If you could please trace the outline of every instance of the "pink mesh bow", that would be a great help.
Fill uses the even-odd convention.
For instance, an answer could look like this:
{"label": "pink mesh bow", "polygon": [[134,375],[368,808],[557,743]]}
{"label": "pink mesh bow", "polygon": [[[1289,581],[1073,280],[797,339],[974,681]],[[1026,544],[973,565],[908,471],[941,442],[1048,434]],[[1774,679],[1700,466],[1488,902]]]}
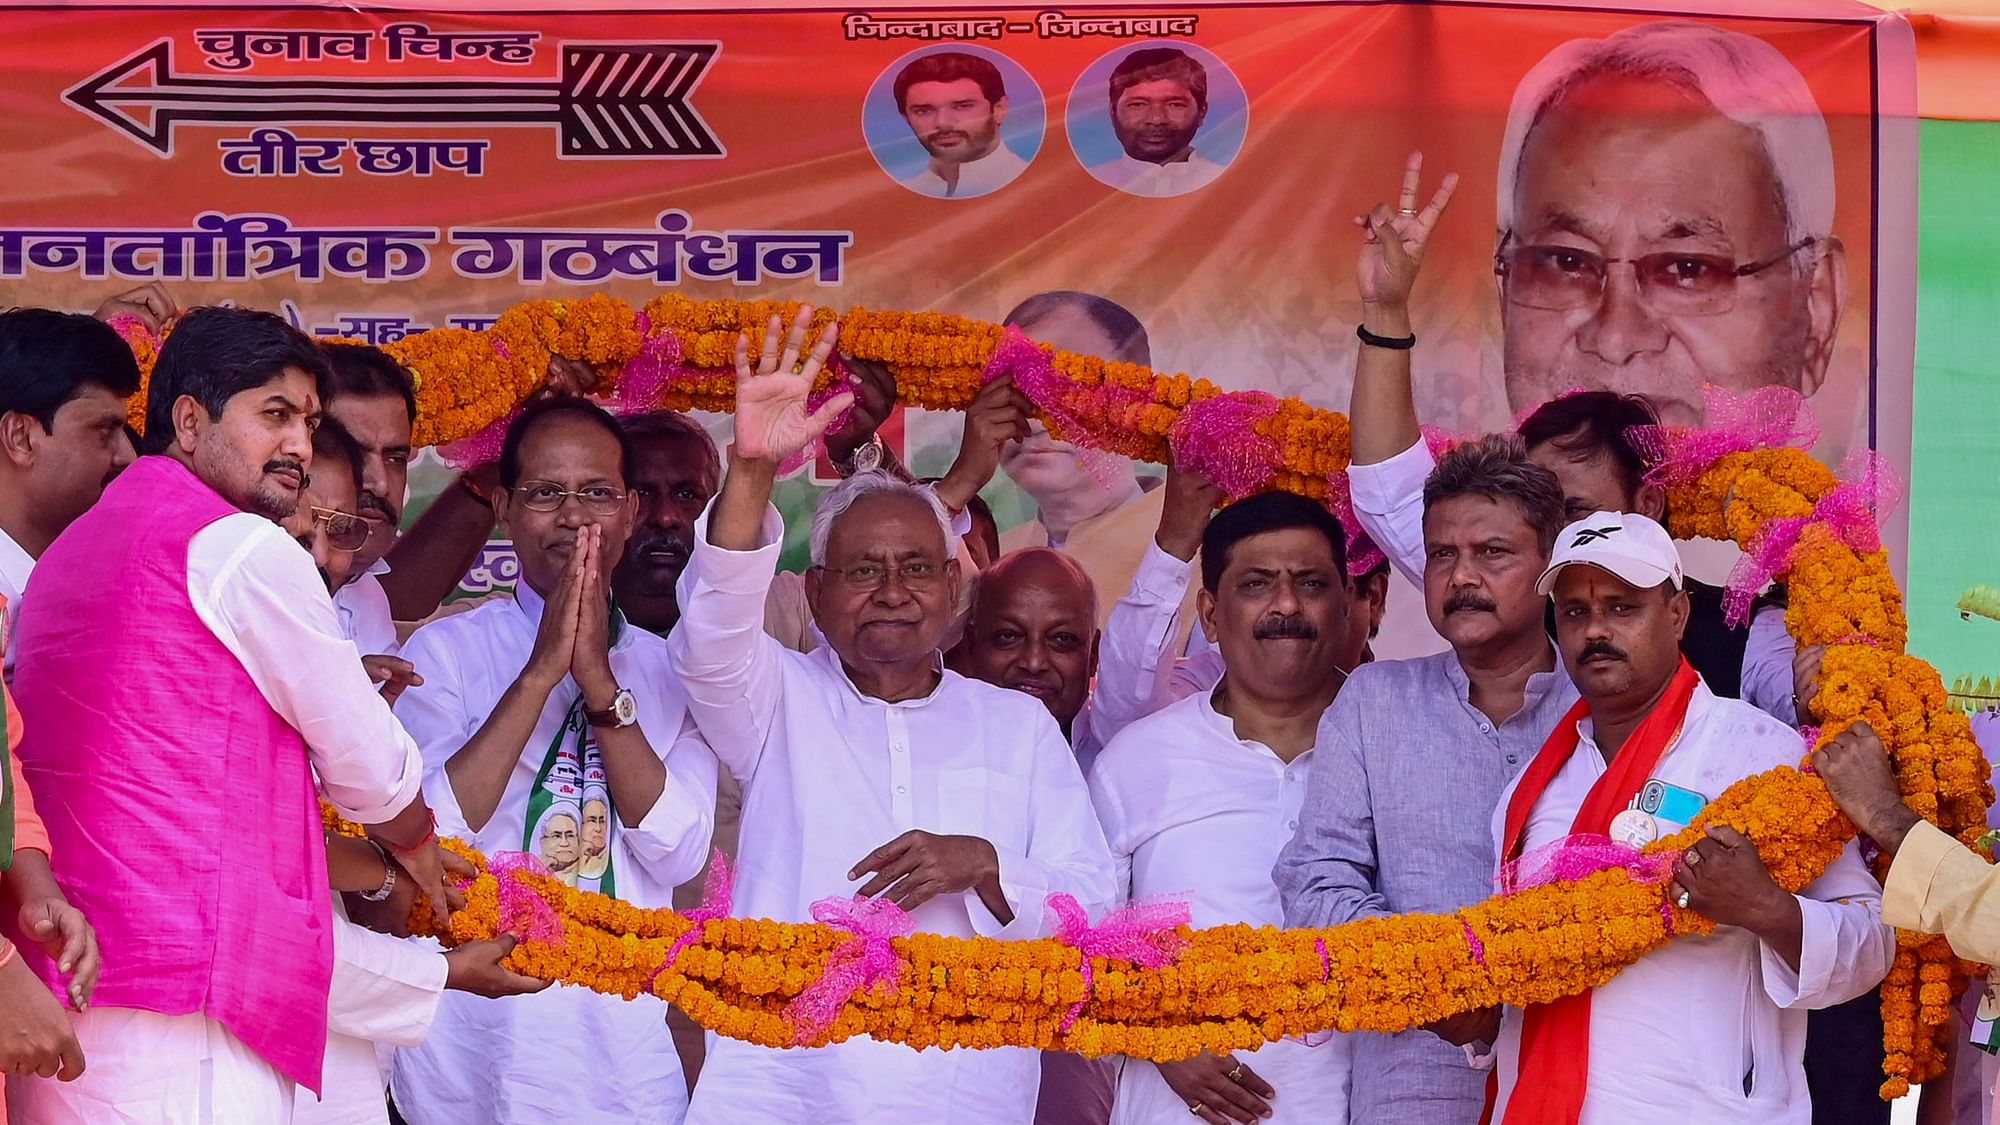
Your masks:
{"label": "pink mesh bow", "polygon": [[1758,532],[1744,555],[1738,560],[1727,579],[1724,603],[1726,623],[1733,627],[1747,621],[1756,595],[1766,584],[1788,570],[1802,532],[1813,522],[1821,523],[1850,548],[1865,553],[1881,550],[1878,520],[1900,501],[1901,481],[1888,462],[1873,450],[1859,449],[1850,454],[1840,469],[1841,484],[1821,497],[1810,516],[1770,520]]}
{"label": "pink mesh bow", "polygon": [[1167,437],[1174,465],[1199,471],[1235,502],[1263,489],[1275,476],[1279,450],[1276,442],[1256,432],[1254,426],[1276,414],[1279,400],[1264,391],[1251,390],[1226,393],[1187,403],[1170,426]]}
{"label": "pink mesh bow", "polygon": [[1361,577],[1386,562],[1386,555],[1362,528],[1353,506],[1350,479],[1344,470],[1329,475],[1328,506],[1341,524],[1346,536],[1346,558],[1349,577]]}
{"label": "pink mesh bow", "polygon": [[1011,376],[1015,386],[1041,413],[1045,421],[1081,447],[1077,451],[1082,464],[1103,484],[1108,484],[1107,463],[1117,457],[1088,446],[1109,444],[1117,434],[1118,420],[1129,412],[1151,405],[1150,393],[1109,383],[1089,387],[1075,382],[1056,369],[1049,353],[1017,327],[1010,324],[981,376],[982,384],[1003,376]]}
{"label": "pink mesh bow", "polygon": [[514,934],[519,940],[543,942],[560,945],[564,939],[563,921],[555,908],[515,875],[522,873],[545,876],[550,874],[540,860],[530,853],[512,851],[495,853],[489,860],[488,869],[497,881],[499,932]]}
{"label": "pink mesh bow", "polygon": [[694,924],[674,942],[662,962],[647,978],[644,990],[651,992],[656,978],[673,965],[684,949],[702,939],[706,932],[708,922],[725,918],[731,913],[733,896],[733,880],[727,856],[717,847],[712,850],[710,870],[705,880],[700,904],[683,915]]}
{"label": "pink mesh bow", "polygon": [[1729,453],[1790,446],[1809,451],[1820,435],[1820,425],[1806,405],[1804,396],[1794,389],[1777,385],[1765,386],[1749,396],[1739,396],[1714,384],[1703,384],[1706,426],[1694,428],[1661,425],[1634,427],[1628,435],[1640,455],[1652,465],[1647,478],[1649,482],[1670,487],[1692,484],[1721,458]]}
{"label": "pink mesh bow", "polygon": [[1617,867],[1627,870],[1636,882],[1659,883],[1670,877],[1679,854],[1670,852],[1648,854],[1599,834],[1574,834],[1539,847],[1504,865],[1495,879],[1497,890],[1505,896],[1552,883],[1573,880]]}
{"label": "pink mesh bow", "polygon": [[650,317],[641,311],[637,318],[637,327],[642,338],[641,353],[625,364],[614,383],[608,407],[614,414],[623,415],[660,409],[669,388],[675,383],[697,373],[683,364],[681,340],[672,330],[653,334]]}
{"label": "pink mesh bow", "polygon": [[1177,930],[1190,924],[1192,912],[1185,901],[1150,901],[1130,903],[1106,915],[1096,926],[1090,925],[1086,909],[1072,896],[1061,892],[1048,897],[1046,907],[1056,939],[1080,951],[1085,996],[1072,1005],[1058,1029],[1067,1034],[1088,1003],[1094,990],[1093,958],[1127,961],[1146,968],[1162,968],[1172,963],[1190,944]]}
{"label": "pink mesh bow", "polygon": [[855,991],[881,983],[894,990],[902,963],[891,940],[909,934],[915,927],[910,915],[889,900],[857,897],[830,897],[814,903],[810,910],[816,922],[848,931],[852,936],[829,954],[823,974],[798,995],[784,1012],[794,1028],[796,1041],[803,1046],[832,1024]]}

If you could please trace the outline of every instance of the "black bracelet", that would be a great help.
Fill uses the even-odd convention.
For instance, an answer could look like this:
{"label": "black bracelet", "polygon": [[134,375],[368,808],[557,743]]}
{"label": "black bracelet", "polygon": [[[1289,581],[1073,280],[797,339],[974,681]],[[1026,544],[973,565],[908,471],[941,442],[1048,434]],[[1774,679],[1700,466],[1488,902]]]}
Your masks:
{"label": "black bracelet", "polygon": [[1402,337],[1385,337],[1370,332],[1365,326],[1357,325],[1356,334],[1364,345],[1393,350],[1409,350],[1415,347],[1417,337],[1413,334]]}

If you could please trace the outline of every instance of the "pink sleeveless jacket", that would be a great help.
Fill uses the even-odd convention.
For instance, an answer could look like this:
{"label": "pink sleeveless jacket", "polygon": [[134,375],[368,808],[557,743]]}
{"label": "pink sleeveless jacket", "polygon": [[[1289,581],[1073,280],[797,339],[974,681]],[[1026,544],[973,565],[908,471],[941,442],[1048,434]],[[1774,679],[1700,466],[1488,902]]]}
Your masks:
{"label": "pink sleeveless jacket", "polygon": [[[39,560],[17,629],[16,699],[26,724],[20,758],[54,848],[59,885],[96,927],[104,963],[93,1005],[178,1014],[201,1012],[222,1024],[288,1079],[318,1091],[325,1041],[332,947],[323,833],[302,738],[269,706],[241,664],[197,617],[188,594],[188,546],[198,530],[239,511],[171,458],[148,455],[124,470],[92,509],[66,530]],[[29,944],[20,953],[52,984],[60,978],[38,947]]]}

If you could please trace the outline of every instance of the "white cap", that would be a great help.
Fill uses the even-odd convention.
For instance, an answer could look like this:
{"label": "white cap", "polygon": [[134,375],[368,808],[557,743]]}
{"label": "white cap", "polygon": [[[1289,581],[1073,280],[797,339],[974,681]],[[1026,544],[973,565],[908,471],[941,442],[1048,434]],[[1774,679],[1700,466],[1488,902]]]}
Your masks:
{"label": "white cap", "polygon": [[1660,524],[1640,514],[1601,511],[1572,523],[1560,532],[1551,561],[1537,583],[1537,594],[1550,594],[1558,572],[1570,565],[1585,564],[1604,569],[1635,588],[1649,589],[1670,581],[1677,590],[1684,585],[1679,553],[1672,539]]}

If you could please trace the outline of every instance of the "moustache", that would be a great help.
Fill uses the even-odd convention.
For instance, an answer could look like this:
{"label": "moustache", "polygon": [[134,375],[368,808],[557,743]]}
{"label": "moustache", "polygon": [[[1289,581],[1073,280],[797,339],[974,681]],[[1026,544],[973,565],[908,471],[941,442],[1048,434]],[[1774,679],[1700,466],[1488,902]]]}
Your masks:
{"label": "moustache", "polygon": [[310,478],[303,463],[294,459],[281,458],[267,461],[263,468],[263,472],[268,475],[284,471],[289,471],[299,475],[302,487],[309,483]]}
{"label": "moustache", "polygon": [[934,144],[946,140],[963,140],[968,139],[968,134],[961,130],[949,129],[940,129],[928,134],[925,139],[929,142]]}
{"label": "moustache", "polygon": [[1449,595],[1443,607],[1444,614],[1448,615],[1463,611],[1477,611],[1494,612],[1498,607],[1490,598],[1471,590],[1459,590]]}
{"label": "moustache", "polygon": [[627,549],[628,557],[639,559],[656,550],[675,550],[684,558],[692,552],[692,532],[656,531],[631,541]]}
{"label": "moustache", "polygon": [[383,515],[386,519],[393,520],[395,516],[386,499],[367,490],[362,490],[358,497],[357,506],[364,511],[373,510]]}
{"label": "moustache", "polygon": [[1580,663],[1595,656],[1602,656],[1624,661],[1629,660],[1629,654],[1606,641],[1596,640],[1587,643],[1578,658]]}
{"label": "moustache", "polygon": [[1275,639],[1297,639],[1311,641],[1319,639],[1319,630],[1310,621],[1298,616],[1280,616],[1261,619],[1253,628],[1253,638],[1258,640]]}

